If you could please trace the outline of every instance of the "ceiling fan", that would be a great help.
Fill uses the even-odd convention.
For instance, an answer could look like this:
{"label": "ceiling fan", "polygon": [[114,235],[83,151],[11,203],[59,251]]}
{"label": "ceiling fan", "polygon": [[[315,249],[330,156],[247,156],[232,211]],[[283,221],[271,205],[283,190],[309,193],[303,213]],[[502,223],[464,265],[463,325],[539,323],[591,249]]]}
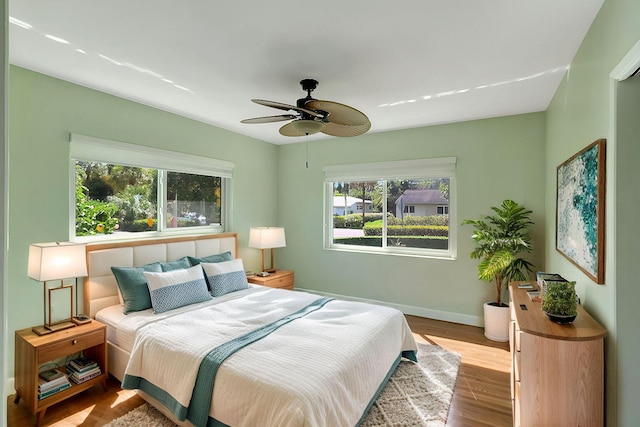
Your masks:
{"label": "ceiling fan", "polygon": [[370,129],[371,123],[365,114],[354,108],[337,102],[321,100],[317,100],[311,97],[311,92],[317,88],[318,81],[311,79],[304,79],[300,81],[303,90],[308,92],[306,97],[298,99],[295,106],[278,102],[258,99],[251,99],[257,104],[293,112],[288,114],[253,118],[242,120],[241,123],[266,123],[291,120],[291,122],[282,126],[279,130],[281,135],[293,137],[309,135],[319,132],[338,137],[350,137],[363,134]]}

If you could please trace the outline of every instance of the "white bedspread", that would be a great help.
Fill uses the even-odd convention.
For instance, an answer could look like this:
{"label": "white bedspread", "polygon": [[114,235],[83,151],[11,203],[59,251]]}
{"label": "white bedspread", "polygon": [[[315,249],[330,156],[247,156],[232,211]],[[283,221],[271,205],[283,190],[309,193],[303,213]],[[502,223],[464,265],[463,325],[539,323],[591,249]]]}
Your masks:
{"label": "white bedspread", "polygon": [[[284,325],[266,337],[240,350],[227,359],[217,372],[210,410],[211,417],[229,426],[340,427],[356,425],[402,351],[416,350],[416,345],[402,313],[392,308],[333,299],[320,309]],[[200,362],[215,347],[280,319],[308,305],[319,297],[312,294],[265,288],[250,288],[220,302],[200,304],[174,315],[170,314],[141,321],[132,318],[130,322],[141,322],[126,372],[126,376],[139,377],[170,394],[170,402],[188,407]]]}

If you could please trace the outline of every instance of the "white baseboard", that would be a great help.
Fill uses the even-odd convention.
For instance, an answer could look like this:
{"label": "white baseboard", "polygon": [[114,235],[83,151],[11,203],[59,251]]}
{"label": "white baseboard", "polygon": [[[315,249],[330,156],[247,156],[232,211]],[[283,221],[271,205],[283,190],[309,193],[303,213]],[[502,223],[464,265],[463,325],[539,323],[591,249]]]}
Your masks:
{"label": "white baseboard", "polygon": [[298,290],[325,296],[348,300],[363,302],[374,304],[382,305],[395,308],[407,315],[413,315],[438,320],[474,326],[483,327],[483,321],[482,317],[461,314],[459,313],[449,312],[408,305],[391,303],[382,301],[329,293],[309,289],[299,288],[294,288]]}

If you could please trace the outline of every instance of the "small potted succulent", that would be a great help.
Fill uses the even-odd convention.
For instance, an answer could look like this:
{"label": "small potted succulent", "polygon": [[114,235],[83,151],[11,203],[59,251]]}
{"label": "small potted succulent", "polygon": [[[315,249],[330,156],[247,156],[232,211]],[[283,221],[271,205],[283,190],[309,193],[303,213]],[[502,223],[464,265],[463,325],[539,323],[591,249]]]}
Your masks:
{"label": "small potted succulent", "polygon": [[577,315],[577,303],[575,289],[575,282],[556,282],[550,281],[545,283],[544,292],[541,307],[544,313],[554,322],[561,324],[567,324],[573,322]]}

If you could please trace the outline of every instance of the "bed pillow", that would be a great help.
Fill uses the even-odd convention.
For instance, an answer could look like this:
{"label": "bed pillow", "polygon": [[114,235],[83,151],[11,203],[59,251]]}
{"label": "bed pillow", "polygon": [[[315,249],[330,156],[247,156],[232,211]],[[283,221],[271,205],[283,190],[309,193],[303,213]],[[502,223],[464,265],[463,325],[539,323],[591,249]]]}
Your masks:
{"label": "bed pillow", "polygon": [[212,297],[218,297],[228,293],[248,288],[248,283],[241,258],[229,261],[216,263],[203,263],[201,264],[210,286]]}
{"label": "bed pillow", "polygon": [[183,306],[205,301],[211,299],[202,269],[199,265],[190,268],[158,273],[150,272],[145,272],[144,274],[147,280],[152,306],[155,313],[160,313]]}
{"label": "bed pillow", "polygon": [[230,251],[222,253],[199,258],[189,256],[187,257],[192,266],[198,265],[202,263],[217,263],[221,262],[230,261],[234,259]]}
{"label": "bed pillow", "polygon": [[110,267],[116,279],[124,307],[123,314],[128,314],[133,312],[145,310],[152,307],[150,296],[144,272],[162,272],[160,264],[156,262],[139,267]]}
{"label": "bed pillow", "polygon": [[177,260],[165,262],[160,262],[160,265],[163,272],[165,272],[183,269],[189,268],[192,266],[187,256],[184,257]]}

